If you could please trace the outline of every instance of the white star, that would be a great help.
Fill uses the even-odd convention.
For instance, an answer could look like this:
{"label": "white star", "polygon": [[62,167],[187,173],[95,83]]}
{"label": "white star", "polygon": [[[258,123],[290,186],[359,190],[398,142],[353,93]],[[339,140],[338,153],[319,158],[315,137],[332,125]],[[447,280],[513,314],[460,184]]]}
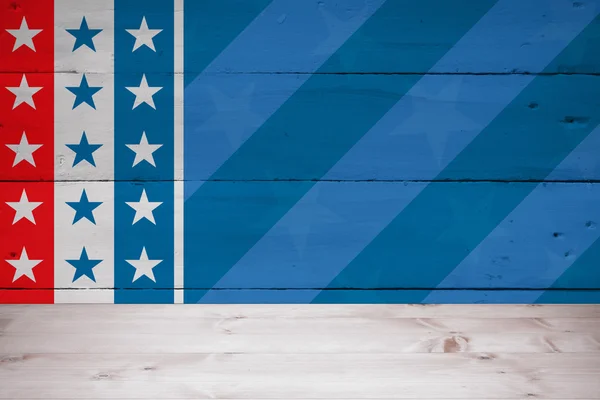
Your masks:
{"label": "white star", "polygon": [[18,260],[4,260],[13,266],[16,270],[12,282],[14,282],[22,276],[26,276],[34,282],[36,282],[35,277],[32,269],[44,260],[30,260],[26,251],[25,247],[23,247],[22,252]]}
{"label": "white star", "polygon": [[162,144],[149,144],[145,132],[143,132],[139,144],[127,144],[126,146],[131,150],[135,152],[135,158],[132,167],[136,166],[138,164],[142,161],[146,161],[152,165],[152,166],[156,167],[155,162],[152,154],[162,146]]}
{"label": "white star", "polygon": [[151,49],[152,51],[156,52],[156,50],[153,42],[153,38],[163,30],[161,29],[149,29],[146,20],[143,16],[139,29],[126,29],[126,31],[136,38],[132,53],[143,45],[144,45]]}
{"label": "white star", "polygon": [[5,203],[16,211],[15,216],[13,220],[13,225],[23,218],[27,219],[34,224],[36,224],[35,219],[33,215],[33,211],[43,203],[41,202],[30,202],[24,188],[20,200],[17,202],[7,202]]}
{"label": "white star", "polygon": [[255,85],[251,84],[232,96],[221,91],[215,86],[208,86],[208,92],[210,93],[215,110],[212,116],[203,124],[198,129],[203,134],[207,134],[211,131],[220,131],[225,133],[232,147],[237,148],[267,119],[258,114],[253,110],[255,98]]}
{"label": "white star", "polygon": [[15,43],[12,51],[14,52],[23,45],[27,46],[35,52],[36,50],[33,42],[33,38],[43,30],[41,29],[29,29],[25,16],[23,18],[19,29],[5,29],[8,33],[15,37]]}
{"label": "white star", "polygon": [[141,277],[146,276],[154,282],[156,282],[153,272],[153,268],[159,264],[164,260],[149,260],[145,247],[143,247],[139,260],[124,260],[131,265],[136,269],[135,274],[133,278],[132,283]]}
{"label": "white star", "polygon": [[146,78],[145,74],[143,74],[140,85],[139,87],[126,87],[126,89],[133,93],[136,97],[134,104],[132,109],[134,109],[143,103],[147,104],[154,109],[156,109],[153,98],[153,95],[162,89],[162,87],[149,87]]}
{"label": "white star", "polygon": [[15,154],[15,158],[12,166],[14,167],[22,161],[25,161],[35,167],[36,166],[33,154],[38,149],[43,145],[29,144],[25,131],[23,133],[19,144],[6,144],[6,146],[12,150]]}
{"label": "white star", "polygon": [[143,189],[139,202],[126,202],[126,204],[135,210],[135,215],[133,220],[132,225],[144,218],[148,220],[152,223],[156,225],[156,223],[153,214],[153,210],[162,204],[162,202],[149,202],[145,189]]}
{"label": "white star", "polygon": [[35,104],[33,100],[33,95],[43,88],[41,87],[30,87],[27,80],[25,75],[23,75],[19,87],[5,87],[10,91],[16,96],[16,98],[13,106],[13,110],[21,104],[26,103],[36,110]]}

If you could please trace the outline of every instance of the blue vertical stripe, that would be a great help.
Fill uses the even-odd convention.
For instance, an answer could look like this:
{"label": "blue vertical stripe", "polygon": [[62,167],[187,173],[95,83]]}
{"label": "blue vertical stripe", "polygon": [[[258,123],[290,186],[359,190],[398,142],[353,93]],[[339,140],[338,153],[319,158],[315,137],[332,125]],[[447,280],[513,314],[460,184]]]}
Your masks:
{"label": "blue vertical stripe", "polygon": [[[172,303],[174,299],[174,206],[173,202],[174,190],[173,182],[174,176],[174,4],[174,0],[115,0],[115,240],[115,303]],[[139,86],[144,74],[150,87],[162,87],[160,91],[153,95],[156,110],[144,103],[132,110],[136,96],[125,88]],[[155,166],[145,160],[134,166],[135,153],[125,145],[139,144],[144,131],[149,143],[163,145],[153,155]],[[136,39],[125,29],[139,29],[144,16],[150,29],[163,29],[153,39],[155,51],[143,45],[133,52]],[[145,217],[133,224],[136,211],[125,202],[139,202],[144,190],[149,201],[162,203],[152,212],[155,224]],[[144,274],[133,282],[136,269],[125,260],[140,260],[144,247],[149,260],[161,260],[152,270],[156,283]],[[158,289],[163,290],[140,290],[138,289]]]}

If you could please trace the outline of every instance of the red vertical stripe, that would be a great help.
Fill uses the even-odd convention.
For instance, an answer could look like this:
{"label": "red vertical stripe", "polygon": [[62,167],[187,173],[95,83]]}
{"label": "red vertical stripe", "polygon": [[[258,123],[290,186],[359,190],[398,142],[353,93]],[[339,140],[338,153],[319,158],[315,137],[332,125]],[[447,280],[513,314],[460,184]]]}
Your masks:
{"label": "red vertical stripe", "polygon": [[[53,0],[0,0],[0,181],[0,262],[0,303],[52,303],[54,298],[53,290],[54,284],[54,182],[54,160],[54,9]],[[44,203],[32,211],[36,224],[23,217],[13,225],[16,211],[6,203],[19,201],[24,189],[30,202]],[[14,110],[15,96],[7,87],[19,87],[24,75],[30,87],[43,87],[33,97],[35,109],[25,103],[18,105]],[[24,160],[13,166],[16,154],[7,146],[20,143],[24,131],[29,144],[42,145],[33,155],[35,166]],[[6,260],[18,260],[21,256],[24,247],[30,260],[42,260],[33,270],[35,282],[25,275],[13,281],[16,269]],[[24,45],[13,51],[17,39],[6,30],[20,29],[24,16],[29,29],[43,29],[32,39],[36,52]]]}

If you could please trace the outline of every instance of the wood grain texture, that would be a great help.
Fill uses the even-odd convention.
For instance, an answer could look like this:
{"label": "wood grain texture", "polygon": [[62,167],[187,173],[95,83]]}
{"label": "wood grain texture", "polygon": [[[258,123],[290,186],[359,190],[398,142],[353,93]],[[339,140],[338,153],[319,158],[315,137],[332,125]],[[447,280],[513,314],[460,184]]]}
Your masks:
{"label": "wood grain texture", "polygon": [[[560,150],[567,151],[558,160],[563,160],[579,143],[574,138],[582,140],[600,123],[598,92],[600,77],[593,75],[538,76],[534,80],[528,75],[454,77],[446,75],[367,75],[319,75],[288,113],[289,82],[297,80],[296,76],[270,75],[260,78],[264,84],[249,91],[234,92],[229,87],[239,85],[235,76],[226,76],[186,91],[186,170],[186,180],[367,180],[541,180],[553,170],[564,180],[598,179],[600,172],[593,168],[589,171],[582,165],[561,165],[553,159],[549,164],[548,156]],[[216,173],[212,167],[221,152],[220,147],[236,149],[237,135],[248,139],[236,154],[222,160],[223,164]],[[361,116],[374,118],[352,140],[353,131]],[[273,102],[284,105],[268,120],[267,110]],[[583,159],[596,148],[592,145],[579,150]],[[455,159],[465,147],[471,151],[458,157],[460,164]],[[348,110],[361,111],[349,114]]]}
{"label": "wood grain texture", "polygon": [[[11,169],[0,171],[0,180],[11,185],[55,181],[55,244],[53,276],[57,302],[114,302],[113,288],[132,278],[129,264],[123,279],[115,265],[130,256],[113,250],[134,235],[115,225],[125,218],[114,218],[117,203],[124,208],[119,192],[146,182],[177,183],[174,199],[175,231],[175,259],[164,262],[156,271],[168,270],[156,289],[172,289],[182,302],[184,286],[192,292],[210,291],[202,301],[313,301],[321,288],[346,286],[333,281],[426,186],[435,201],[421,200],[429,220],[418,214],[417,223],[392,233],[388,253],[398,252],[399,262],[382,263],[369,259],[347,286],[378,290],[395,287],[436,290],[426,301],[534,301],[547,289],[600,288],[600,276],[587,264],[574,266],[584,272],[561,287],[557,280],[597,238],[600,134],[598,57],[598,0],[553,2],[504,0],[407,2],[398,0],[322,1],[187,1],[174,1],[176,24],[157,37],[170,43],[153,62],[135,62],[122,69],[124,57],[114,46],[129,36],[116,21],[133,17],[140,10],[131,3],[89,0],[56,0],[53,66],[0,67],[2,77],[54,78],[55,146],[43,146],[37,154],[48,161],[23,178]],[[150,142],[164,146],[156,154],[158,167],[175,164],[173,173],[143,171],[127,146],[140,138],[141,127],[127,132],[135,137],[124,139],[122,127],[114,118],[115,99],[126,93],[124,77],[148,72],[173,52],[177,55],[159,77],[178,82],[173,96],[176,132],[167,138],[151,137]],[[73,210],[65,204],[79,199],[86,188],[92,201],[103,201],[96,213],[98,224],[73,226]],[[103,87],[96,97],[97,108],[74,111],[73,94],[66,88],[78,85],[85,73],[92,87]],[[73,51],[73,37],[67,30],[78,26],[84,15],[92,28],[104,29],[95,39],[96,51]],[[75,268],[66,261],[77,258],[86,244],[92,258],[102,260],[97,279],[74,280]],[[23,133],[20,124],[0,116],[5,141],[0,146],[0,161],[10,162],[14,155],[5,144],[15,145]],[[103,145],[95,154],[97,166],[75,163],[75,153],[70,147],[79,141],[85,130],[91,143]],[[395,246],[406,237],[430,232],[431,239],[413,246],[416,257]],[[313,289],[309,297],[288,290],[280,297],[236,289]],[[524,289],[520,298],[512,292],[482,293],[442,292],[446,289]],[[488,332],[473,326],[473,346],[485,346]],[[423,269],[415,260],[425,254],[439,254],[439,259],[425,261]],[[453,259],[444,247],[469,249]],[[21,249],[12,244],[2,251],[4,259]],[[491,195],[480,203],[468,204],[482,192]],[[401,263],[411,276],[406,278],[393,268]],[[99,328],[100,343],[111,344],[111,339]],[[582,339],[581,346],[595,351],[593,340]],[[457,330],[453,323],[440,322],[449,332]],[[5,332],[14,340],[28,332]],[[181,248],[186,224],[186,260]],[[506,321],[511,329],[525,329],[522,325]],[[252,325],[241,325],[242,332],[254,332]],[[533,196],[522,198],[534,186]],[[349,296],[357,303],[363,295]],[[408,301],[402,296],[387,301]]]}
{"label": "wood grain texture", "polygon": [[[325,287],[348,262],[356,257],[364,246],[425,188],[438,189],[444,194],[428,202],[422,219],[414,219],[395,234],[396,252],[406,255],[397,263],[410,273],[377,277],[383,269],[379,261],[370,262],[364,276],[338,285],[347,288],[464,288],[547,288],[598,236],[598,230],[586,227],[586,222],[600,220],[596,207],[600,194],[596,185],[589,184],[468,182],[441,183],[403,182],[319,182],[320,188],[305,196],[261,238],[261,226],[238,223],[253,218],[255,211],[265,204],[285,203],[291,194],[309,184],[304,182],[213,182],[214,195],[201,204],[221,211],[227,208],[229,215],[205,213],[198,222],[190,218],[186,230],[186,239],[193,248],[216,254],[227,254],[235,249],[236,244],[250,237],[260,238],[214,286],[220,289],[287,288],[319,289]],[[462,228],[498,218],[505,219],[499,229],[486,238],[485,245],[475,251],[441,284],[429,277],[432,267],[446,262],[451,249],[473,246]],[[505,218],[498,212],[514,194],[529,190],[533,193]],[[597,288],[599,283],[596,271],[590,267],[588,274],[581,274],[580,287]],[[403,244],[415,234],[432,237],[412,248]],[[204,299],[208,302],[222,302],[226,294],[213,291]],[[432,249],[436,249],[430,264],[421,269],[415,267]],[[471,208],[465,206],[464,198],[479,199],[477,205]],[[261,302],[261,296],[249,294],[246,301]],[[207,288],[190,280],[185,288]],[[230,298],[243,302],[244,296],[233,293]],[[310,296],[299,294],[296,299],[310,302]],[[550,266],[549,254],[559,261]],[[187,215],[193,213],[193,208],[186,203]],[[231,197],[228,193],[242,194],[246,197]],[[225,208],[233,202],[240,207]],[[202,271],[189,270],[188,276]],[[213,260],[208,259],[206,265],[212,265]],[[205,229],[206,223],[215,229]],[[511,301],[507,294],[503,302]],[[572,281],[568,288],[576,287]]]}
{"label": "wood grain texture", "polygon": [[[530,192],[512,185],[515,180],[535,184],[548,179],[566,182],[566,187],[597,179],[595,142],[587,143],[598,123],[598,77],[572,65],[599,65],[590,47],[598,41],[597,3],[525,2],[463,3],[387,1],[339,47],[329,45],[330,57],[323,60],[311,53],[311,44],[284,49],[283,43],[302,43],[301,39],[321,41],[319,22],[308,24],[315,12],[285,13],[273,2],[203,70],[211,46],[202,44],[202,38],[212,35],[201,25],[213,9],[202,2],[186,9],[186,75],[185,111],[185,262],[184,287],[208,290],[186,291],[185,302],[358,302],[362,301],[421,302],[428,294],[389,296],[327,293],[224,293],[221,289],[302,287],[306,289],[396,288],[522,288],[526,303],[536,301],[530,290],[552,284],[590,244],[586,239],[552,241],[554,237],[575,237],[555,230],[556,217],[572,218],[570,199],[557,204],[551,194],[521,205]],[[533,215],[532,210],[556,210],[528,225],[532,229],[506,232],[500,221],[512,222],[511,212],[517,209],[521,215]],[[487,185],[429,185],[422,195],[410,196],[414,181],[495,181]],[[452,292],[443,301],[485,301],[484,296]],[[289,29],[293,22],[315,27],[301,36]],[[483,247],[471,265],[460,264],[481,242]],[[379,186],[377,180],[393,181],[387,188],[401,188],[397,197]],[[364,183],[360,190],[342,190],[338,182]],[[592,240],[582,221],[571,232],[582,232]],[[511,301],[512,294],[502,293],[494,301]],[[365,15],[346,3],[348,15]],[[318,4],[328,11],[336,6],[326,1]],[[453,25],[440,22],[452,14]],[[568,242],[570,247],[554,254]]]}
{"label": "wood grain texture", "polygon": [[[498,44],[480,60],[463,59],[460,63],[450,59],[442,59],[436,66],[435,73],[474,74],[535,74],[543,71],[536,65],[534,52],[544,45],[577,32],[571,22],[596,11],[597,3],[592,0],[555,2],[531,1],[522,5],[515,1],[473,3],[468,0],[460,0],[444,9],[442,4],[435,2],[416,4],[394,1],[382,8],[383,0],[350,1],[339,3],[333,1],[311,0],[304,2],[306,6],[283,2],[271,2],[264,0],[249,0],[245,2],[231,1],[210,1],[185,3],[186,11],[194,16],[185,22],[191,25],[191,41],[201,39],[206,42],[192,52],[187,73],[198,74],[214,59],[219,59],[208,68],[209,72],[218,74],[271,73],[310,73],[323,62],[323,58],[340,47],[370,16],[380,11],[378,25],[383,29],[402,27],[402,35],[383,37],[371,34],[367,37],[369,45],[354,56],[337,58],[324,72],[335,73],[423,73],[429,70],[422,65],[423,61],[440,49],[452,46],[443,25],[447,18],[446,10],[457,11],[454,19],[474,18],[491,8],[493,12],[479,21],[478,35],[497,33],[505,43],[518,43],[510,57],[501,57]],[[103,61],[83,66],[69,58],[73,45],[64,31],[80,21],[78,12],[85,9],[91,27],[112,25],[114,7],[111,1],[83,0],[59,0],[62,7],[69,11],[55,19],[55,32],[58,39],[55,53],[56,57],[53,71],[25,66],[17,72],[104,72],[111,67],[113,52],[96,45]],[[600,72],[591,50],[572,53],[566,62],[552,67],[549,73],[591,74]],[[234,55],[218,58],[222,49],[239,34],[261,45],[259,58],[256,46],[236,46]],[[404,63],[393,63],[390,57],[390,49],[401,52],[404,59]],[[465,51],[480,52],[482,43],[467,43]],[[97,41],[110,41],[115,29],[107,29]],[[183,13],[182,3],[175,2],[175,13]],[[0,65],[0,73],[12,71],[4,65]],[[174,72],[182,74],[182,65],[175,67]],[[299,25],[310,26],[311,30],[297,29]],[[527,29],[535,23],[540,29]],[[520,38],[518,30],[529,35]],[[400,14],[391,11],[402,9]],[[560,14],[564,19],[555,19]]]}
{"label": "wood grain texture", "polygon": [[[586,111],[599,108],[596,90],[599,76],[541,76],[541,91],[526,93],[519,100],[504,107],[515,91],[523,88],[533,79],[528,75],[449,77],[418,74],[418,77],[381,75],[366,76],[351,84],[344,75],[330,77],[304,99],[303,108],[307,113],[316,108],[324,95],[334,101],[351,97],[355,103],[365,105],[367,110],[375,105],[379,99],[408,91],[416,81],[427,77],[422,86],[407,94],[387,118],[395,127],[386,127],[385,137],[364,139],[324,176],[314,172],[329,148],[334,148],[339,137],[324,138],[314,145],[323,150],[299,162],[287,172],[236,169],[233,173],[221,174],[219,180],[374,180],[467,180],[490,179],[512,181],[539,179],[539,171],[545,167],[542,160],[545,148],[531,148],[526,157],[509,159],[503,168],[478,164],[478,168],[459,169],[451,176],[437,178],[441,165],[447,165],[463,147],[476,137],[483,127],[501,111],[511,117],[505,124],[498,123],[500,129],[528,130],[532,115],[543,122],[569,132],[596,127],[598,116]],[[55,181],[114,181],[114,150],[121,151],[129,163],[133,163],[134,153],[124,148],[114,149],[111,110],[101,110],[103,113],[69,113],[67,119],[57,111],[54,166]],[[245,93],[239,93],[227,100],[227,95],[218,92],[219,85],[234,85],[237,78],[226,76],[210,86],[202,85],[202,96],[195,97],[193,103],[186,105],[186,125],[197,126],[197,133],[210,137],[214,146],[238,129],[234,122],[242,116],[247,119],[250,113],[260,120],[263,112],[259,106],[276,100],[282,104],[289,95],[285,82],[297,80],[297,76],[268,75],[261,79],[268,81],[245,97],[252,105],[232,99],[244,99]],[[600,178],[600,169],[595,162],[587,162],[598,150],[598,140],[592,139],[578,150],[575,156],[584,161],[561,163],[554,169],[552,179],[569,180],[596,180]],[[73,128],[85,127],[91,143],[102,143],[103,147],[94,154],[97,168],[83,164],[72,168],[75,153],[64,144],[78,143],[82,129]],[[186,150],[186,157],[198,162],[187,174],[187,180],[214,180],[205,170],[212,159],[208,149],[191,145]],[[78,84],[85,71],[74,73],[56,73],[56,103],[71,110],[72,95],[65,87]],[[102,87],[95,102],[109,107],[113,94],[113,75],[105,73],[85,74],[90,84]],[[293,151],[297,140],[284,128],[272,139],[289,151]],[[39,180],[47,170],[39,168],[23,178],[9,172],[0,175],[1,180]],[[556,85],[575,85],[583,90],[562,93],[560,104],[552,101],[552,93]],[[4,127],[10,134],[6,138],[6,143],[18,143],[22,132],[8,121]],[[254,155],[256,163],[277,163],[279,155],[265,151]],[[183,112],[181,93],[177,92],[175,113]],[[134,170],[130,179],[147,180]],[[15,154],[4,148],[7,157],[13,158]],[[431,120],[431,115],[437,115],[438,120]]]}
{"label": "wood grain texture", "polygon": [[134,305],[0,306],[0,399],[316,399],[600,399],[600,305],[524,306],[368,305],[238,305],[188,306]]}
{"label": "wood grain texture", "polygon": [[[301,3],[254,0],[244,2],[185,2],[186,27],[189,26],[190,40],[186,40],[186,47],[191,47],[186,58],[186,71],[191,74],[203,72],[236,74],[251,73],[285,73],[296,72],[311,73],[318,68],[325,73],[381,72],[386,73],[418,73],[427,72],[443,51],[451,47],[461,36],[463,24],[469,28],[474,25],[478,41],[465,43],[465,52],[480,53],[487,35],[498,34],[498,39],[482,49],[486,55],[477,60],[467,57],[457,61],[450,58],[441,58],[434,71],[442,73],[536,73],[544,69],[536,65],[534,53],[547,44],[572,34],[574,26],[571,22],[594,11],[598,4],[589,0],[574,2],[527,2],[503,1],[496,2],[459,0],[449,3],[433,1],[412,2],[371,0],[338,2],[325,0],[308,0]],[[599,71],[590,53],[575,52],[561,65],[556,65],[551,71],[582,73]],[[222,43],[238,34],[237,41],[221,55],[217,50]],[[513,45],[515,50],[508,57],[502,56],[502,50]],[[450,14],[455,24],[451,26],[445,24]],[[332,53],[334,57],[322,66],[327,55]],[[359,32],[347,44],[345,40],[355,32]],[[246,28],[233,31],[236,23]],[[374,20],[360,24],[372,14]],[[193,46],[199,40],[206,40],[202,45]],[[231,14],[230,7],[236,7],[236,12]],[[300,25],[311,29],[296,29]]]}
{"label": "wood grain texture", "polygon": [[[237,304],[205,305],[185,305],[174,307],[170,305],[152,304],[140,305],[122,304],[110,310],[119,312],[107,312],[101,317],[129,320],[135,317],[143,318],[147,316],[153,319],[164,320],[174,315],[172,311],[177,310],[176,319],[237,319],[250,318],[254,319],[341,318],[370,318],[374,319],[405,318],[467,318],[475,316],[479,319],[514,318],[600,318],[600,306],[593,304],[576,305],[566,304],[548,306],[536,304],[504,305],[440,305],[403,304],[387,305],[309,305],[305,304],[291,305],[278,304],[260,305]],[[19,321],[56,319],[61,316],[79,319],[95,315],[108,308],[104,305],[79,305],[65,304],[58,307],[48,306],[4,305],[0,307],[0,320],[13,321],[18,317]]]}
{"label": "wood grain texture", "polygon": [[[438,182],[428,185],[448,187],[447,205],[441,202],[432,204],[429,210],[432,219],[444,220],[447,211],[460,212],[462,204],[452,196],[465,191],[479,193],[485,186],[494,188],[490,204],[501,204],[504,197],[523,188],[535,189],[532,196],[507,217],[495,234],[489,236],[481,247],[477,249],[438,287],[427,287],[415,275],[410,279],[388,279],[360,289],[402,288],[407,289],[506,289],[535,288],[537,298],[573,263],[586,247],[599,238],[600,231],[590,228],[600,220],[600,210],[595,206],[600,200],[600,186],[591,184],[466,182],[444,183]],[[429,184],[421,182],[328,182],[320,193],[320,200],[307,198],[297,214],[288,215],[217,284],[218,289],[312,289],[317,291],[325,286],[337,271],[338,260],[347,258],[353,248],[360,249],[365,234],[377,228],[388,215],[406,204]],[[74,289],[58,294],[65,301],[76,296],[79,302],[111,302],[113,294],[108,289],[114,289],[112,256],[102,257],[102,253],[111,254],[112,243],[108,240],[88,249],[90,256],[104,261],[95,269],[96,282],[85,277],[72,284],[75,268],[66,261],[78,257],[82,247],[100,237],[111,238],[114,234],[113,227],[108,224],[114,212],[113,182],[60,182],[55,184],[55,209],[56,220],[65,224],[56,228],[66,246],[55,251],[54,282],[56,289]],[[277,199],[285,199],[287,188],[301,186],[302,182],[219,182],[223,192],[241,185],[249,187],[248,196],[235,200],[247,208],[239,210],[234,219],[241,220],[249,217],[243,212],[270,200],[262,188],[271,187]],[[90,201],[103,203],[92,212],[97,222],[94,230],[75,230],[71,224],[77,212],[66,203],[79,201],[84,188]],[[600,284],[596,270],[590,267],[569,282],[569,286],[555,289],[598,288]],[[241,231],[222,226],[222,241],[217,245],[224,253]],[[301,220],[311,225],[311,234],[307,236],[304,230],[287,231],[286,222],[299,224]],[[191,241],[202,243],[210,238],[190,227],[188,233]],[[314,257],[296,260],[290,257],[304,240],[303,250]],[[216,196],[212,200],[216,205],[232,201],[225,196]],[[547,254],[555,255],[561,263],[548,265]],[[490,218],[494,210],[487,208],[481,211],[481,218]],[[140,198],[120,198],[117,206],[124,206],[124,201],[136,201]],[[17,243],[6,250],[18,254],[21,249]],[[127,219],[133,220],[135,211],[127,206]],[[186,289],[211,289],[206,287],[188,285]],[[458,219],[449,225],[462,225],[465,221]],[[27,190],[35,186],[44,183],[28,183]],[[450,239],[439,238],[435,243],[441,244]],[[173,289],[159,282],[157,288]],[[17,202],[20,192],[8,200]],[[95,289],[83,295],[79,289]],[[182,209],[177,209],[176,217],[181,218]],[[137,188],[138,182],[130,182],[131,188]],[[289,302],[282,293],[280,301]],[[509,295],[504,295],[504,302],[510,301]],[[181,282],[173,287],[182,290]],[[210,296],[225,295],[211,292]],[[371,274],[379,269],[372,267]],[[35,272],[44,268],[43,263]],[[30,194],[32,201],[38,200]]]}

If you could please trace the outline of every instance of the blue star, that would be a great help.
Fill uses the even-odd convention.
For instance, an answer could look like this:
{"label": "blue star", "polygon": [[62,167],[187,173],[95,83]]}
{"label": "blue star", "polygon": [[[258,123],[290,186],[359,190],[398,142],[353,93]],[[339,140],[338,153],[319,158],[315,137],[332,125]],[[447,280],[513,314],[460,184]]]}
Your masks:
{"label": "blue star", "polygon": [[74,167],[82,161],[86,161],[92,165],[92,166],[96,167],[95,161],[93,155],[94,152],[102,146],[102,144],[89,144],[85,131],[84,131],[81,138],[79,144],[66,144],[67,147],[76,153],[74,162],[72,166]]}
{"label": "blue star", "polygon": [[76,97],[73,107],[74,109],[81,104],[85,102],[89,105],[94,109],[96,109],[95,104],[92,96],[102,89],[102,87],[90,87],[88,84],[85,74],[84,74],[81,81],[80,86],[76,87],[66,87],[69,91],[75,95]]}
{"label": "blue star", "polygon": [[93,214],[93,210],[103,203],[101,202],[89,202],[85,189],[84,189],[81,196],[79,202],[66,202],[67,206],[68,205],[76,211],[76,213],[72,224],[74,224],[80,220],[84,218],[95,224],[95,219]]}
{"label": "blue star", "polygon": [[94,282],[96,282],[95,277],[92,269],[104,260],[90,260],[87,253],[85,247],[83,247],[79,260],[65,260],[70,264],[77,269],[76,270],[72,282],[74,282],[81,277],[85,275],[89,278]]}
{"label": "blue star", "polygon": [[87,23],[86,19],[84,16],[79,29],[66,29],[66,31],[76,38],[75,44],[74,45],[73,52],[80,47],[84,45],[88,47],[96,53],[96,50],[93,42],[93,38],[103,30],[101,29],[89,29]]}

